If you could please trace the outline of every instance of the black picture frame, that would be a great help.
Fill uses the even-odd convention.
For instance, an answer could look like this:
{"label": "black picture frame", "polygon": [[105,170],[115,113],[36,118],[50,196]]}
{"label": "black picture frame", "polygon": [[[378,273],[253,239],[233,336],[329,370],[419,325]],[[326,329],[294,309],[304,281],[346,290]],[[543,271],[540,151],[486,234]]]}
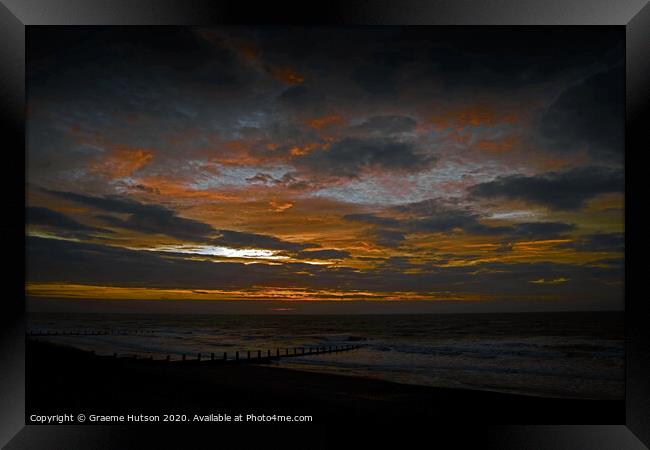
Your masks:
{"label": "black picture frame", "polygon": [[[246,1],[166,0],[0,0],[0,90],[5,168],[2,178],[6,214],[1,223],[3,240],[13,252],[5,254],[3,313],[3,323],[0,332],[0,443],[10,449],[67,448],[141,448],[152,441],[141,441],[142,428],[119,426],[53,426],[25,425],[24,351],[25,347],[24,297],[25,261],[24,241],[25,163],[24,159],[25,29],[32,25],[178,25],[273,24],[420,25],[604,25],[625,27],[626,37],[626,256],[625,292],[626,348],[626,423],[601,426],[582,424],[579,417],[572,426],[511,426],[487,427],[459,424],[472,430],[438,430],[434,423],[429,431],[437,435],[454,433],[454,448],[480,441],[481,448],[562,449],[640,449],[650,446],[650,336],[648,303],[643,294],[648,236],[643,215],[646,196],[644,155],[650,147],[650,5],[647,0],[484,0],[401,0],[355,0],[294,4],[264,3],[256,6]],[[183,439],[201,432],[195,427],[180,433]],[[229,432],[221,427],[217,432],[223,434]]]}

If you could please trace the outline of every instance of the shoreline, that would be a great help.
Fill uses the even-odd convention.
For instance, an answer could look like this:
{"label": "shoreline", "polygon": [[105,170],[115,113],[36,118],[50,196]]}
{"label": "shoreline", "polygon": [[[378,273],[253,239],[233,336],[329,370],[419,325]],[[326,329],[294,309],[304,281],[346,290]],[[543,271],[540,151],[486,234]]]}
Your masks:
{"label": "shoreline", "polygon": [[69,347],[27,339],[26,349],[26,415],[77,412],[112,415],[131,414],[263,414],[312,415],[314,422],[339,422],[342,418],[365,422],[438,420],[455,422],[469,420],[492,424],[604,424],[625,423],[625,404],[623,400],[586,400],[538,397],[485,391],[410,385],[374,379],[305,371],[259,364],[170,364],[166,362],[103,357]]}

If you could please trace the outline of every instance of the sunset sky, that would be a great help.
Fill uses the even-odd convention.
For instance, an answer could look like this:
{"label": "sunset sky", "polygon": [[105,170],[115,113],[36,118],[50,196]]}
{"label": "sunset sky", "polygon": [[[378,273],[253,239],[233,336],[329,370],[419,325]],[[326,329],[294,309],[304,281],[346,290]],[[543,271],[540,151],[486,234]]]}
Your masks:
{"label": "sunset sky", "polygon": [[208,28],[29,27],[28,32],[27,127],[27,294],[33,297],[100,299],[475,301],[545,301],[576,306],[588,301],[608,310],[623,308],[624,204],[624,32],[607,28],[265,28]]}

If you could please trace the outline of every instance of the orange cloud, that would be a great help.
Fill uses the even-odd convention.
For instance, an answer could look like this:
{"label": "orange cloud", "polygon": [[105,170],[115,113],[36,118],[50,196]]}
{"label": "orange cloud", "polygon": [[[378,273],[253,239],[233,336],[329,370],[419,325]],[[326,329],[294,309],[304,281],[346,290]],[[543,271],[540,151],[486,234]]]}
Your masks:
{"label": "orange cloud", "polygon": [[561,277],[562,278],[553,279],[549,279],[549,280],[542,278],[535,280],[530,281],[530,283],[537,284],[549,284],[553,285],[565,283],[565,282],[569,281],[569,279]]}
{"label": "orange cloud", "polygon": [[268,72],[276,79],[286,84],[291,85],[299,84],[304,82],[305,78],[291,67],[280,67],[270,65],[272,66],[268,66]]}
{"label": "orange cloud", "polygon": [[175,300],[249,300],[319,301],[342,301],[365,300],[393,301],[408,300],[434,301],[439,300],[477,301],[482,300],[492,300],[494,296],[473,293],[459,292],[423,292],[401,291],[373,292],[354,290],[314,289],[292,287],[270,286],[255,286],[250,289],[235,290],[167,288],[147,287],[132,287],[97,285],[89,285],[69,283],[27,283],[25,287],[28,295],[36,297],[92,299]]}
{"label": "orange cloud", "polygon": [[338,114],[333,114],[311,119],[304,121],[307,125],[315,129],[320,130],[321,128],[333,125],[339,125],[343,123],[343,117]]}
{"label": "orange cloud", "polygon": [[229,202],[235,200],[235,196],[229,194],[208,190],[198,190],[188,186],[186,182],[179,180],[170,179],[162,177],[147,177],[138,179],[138,185],[133,187],[132,191],[138,191],[144,193],[149,193],[171,198],[192,199],[199,199],[211,201]]}
{"label": "orange cloud", "polygon": [[275,212],[282,212],[293,207],[293,203],[289,202],[284,203],[280,203],[275,201],[270,201],[269,204],[271,210]]}
{"label": "orange cloud", "polygon": [[100,174],[109,178],[123,178],[131,175],[135,172],[148,164],[152,160],[154,156],[153,152],[147,150],[118,146],[105,155],[98,161],[91,164],[89,170],[93,172]]}
{"label": "orange cloud", "polygon": [[519,139],[517,137],[511,136],[503,139],[493,140],[479,140],[476,144],[476,148],[485,151],[489,153],[497,154],[510,152],[514,149],[515,145],[519,143]]}
{"label": "orange cloud", "polygon": [[464,107],[443,111],[439,111],[431,115],[430,120],[437,127],[441,128],[462,127],[470,125],[475,126],[483,125],[490,126],[505,123],[513,124],[519,121],[518,115],[512,112],[498,109],[485,105],[475,105]]}

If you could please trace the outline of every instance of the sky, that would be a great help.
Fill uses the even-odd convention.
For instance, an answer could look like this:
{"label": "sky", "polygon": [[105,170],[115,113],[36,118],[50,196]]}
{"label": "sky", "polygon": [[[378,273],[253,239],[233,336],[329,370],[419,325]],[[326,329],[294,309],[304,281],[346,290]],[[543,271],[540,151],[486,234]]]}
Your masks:
{"label": "sky", "polygon": [[540,306],[568,310],[623,309],[624,213],[624,34],[619,28],[381,27],[28,27],[27,75],[26,293],[31,299],[79,299],[89,307],[104,300],[208,300],[233,305],[268,300],[276,311],[294,310],[296,304],[361,305],[387,302],[408,305],[474,305],[483,312],[506,302],[522,312]]}

